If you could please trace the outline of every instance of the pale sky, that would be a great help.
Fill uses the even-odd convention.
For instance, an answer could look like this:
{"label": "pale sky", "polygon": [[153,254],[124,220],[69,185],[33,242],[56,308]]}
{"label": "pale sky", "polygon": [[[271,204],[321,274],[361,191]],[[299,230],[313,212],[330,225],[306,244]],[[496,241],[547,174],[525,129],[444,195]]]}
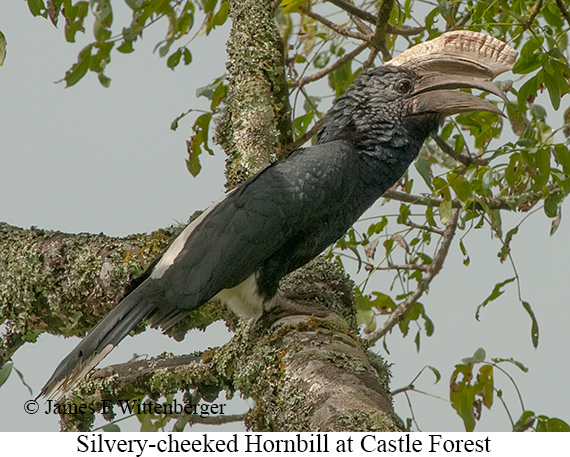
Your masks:
{"label": "pale sky", "polygon": [[[202,156],[203,171],[196,180],[187,172],[185,144],[191,120],[182,121],[176,133],[168,128],[174,117],[191,107],[205,108],[204,102],[195,99],[195,90],[224,73],[226,27],[211,38],[195,40],[191,47],[194,62],[188,67],[181,66],[173,72],[151,51],[164,32],[161,26],[149,31],[133,55],[114,54],[107,73],[112,79],[111,88],[104,89],[92,73],[70,90],[53,82],[61,79],[86,40],[79,34],[80,45],[65,44],[62,30],[55,29],[48,21],[32,17],[24,2],[0,2],[0,29],[9,41],[6,61],[0,71],[0,220],[19,227],[33,226],[67,232],[86,232],[120,236],[152,230],[186,220],[195,210],[203,209],[223,195],[223,156],[218,149],[216,157]],[[506,287],[506,293],[482,311],[480,323],[474,317],[476,307],[490,293],[496,283],[513,276],[510,266],[498,262],[499,241],[491,239],[488,229],[473,231],[464,241],[471,258],[471,265],[464,268],[456,239],[442,273],[433,281],[429,294],[421,299],[436,327],[433,338],[422,337],[422,350],[417,354],[412,336],[402,340],[398,330],[388,337],[389,356],[379,344],[377,351],[392,364],[394,389],[407,384],[424,365],[433,365],[442,372],[442,380],[435,388],[428,372],[416,384],[418,389],[448,398],[448,380],[455,365],[482,346],[489,357],[513,357],[530,368],[528,375],[505,365],[517,382],[528,410],[570,421],[570,370],[567,363],[570,334],[567,329],[570,316],[567,281],[570,259],[570,226],[565,218],[555,237],[549,237],[550,223],[540,212],[525,223],[511,245],[522,282],[522,297],[532,305],[540,325],[540,343],[537,351],[532,348],[529,319],[518,301],[513,283]],[[181,344],[154,331],[124,340],[102,365],[128,361],[133,353],[154,355],[167,351],[186,353],[223,343],[229,337],[220,323],[198,338],[189,335]],[[24,346],[15,355],[14,362],[33,389],[35,394],[77,340],[42,335],[37,343]],[[41,413],[31,416],[24,413],[23,404],[31,396],[14,374],[0,390],[0,430],[58,431],[58,417]],[[411,392],[416,417],[423,430],[463,431],[462,422],[446,402]],[[476,431],[506,431],[511,428],[498,399],[491,413],[485,410]],[[496,374],[496,387],[502,389],[515,421],[521,411],[514,391],[506,377]],[[404,396],[395,397],[396,412],[404,419],[410,415]],[[509,228],[525,215],[503,215],[505,228]],[[391,276],[378,279],[372,291],[389,286]],[[389,209],[378,202],[370,211],[378,215]],[[550,114],[560,116],[569,103],[566,96],[558,113]],[[230,412],[243,411],[247,406],[241,401]],[[116,24],[121,24],[121,13],[116,11]],[[137,422],[122,429],[137,430]]]}

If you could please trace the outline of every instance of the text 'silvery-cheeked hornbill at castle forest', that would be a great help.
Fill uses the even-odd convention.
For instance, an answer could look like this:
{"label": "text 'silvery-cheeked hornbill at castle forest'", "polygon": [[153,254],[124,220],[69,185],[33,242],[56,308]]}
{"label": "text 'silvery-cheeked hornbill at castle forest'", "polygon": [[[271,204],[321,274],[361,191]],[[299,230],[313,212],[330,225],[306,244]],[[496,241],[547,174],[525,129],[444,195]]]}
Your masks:
{"label": "text 'silvery-cheeked hornbill at castle forest'", "polygon": [[507,98],[492,81],[495,76],[512,68],[517,53],[505,43],[481,33],[456,31],[417,45],[380,67],[363,70],[343,95],[334,101],[314,146],[298,149],[240,185],[190,223],[165,252],[148,278],[118,304],[78,345],[60,364],[39,394],[54,397],[68,390],[104,358],[140,321],[152,317],[152,324],[167,329],[208,300],[217,299],[227,304],[237,315],[255,319],[284,299],[278,288],[281,278],[311,260],[342,236],[372,204],[404,174],[428,136],[436,131],[445,116],[467,111],[482,110],[502,114],[498,108],[479,97],[453,89],[474,88]]}

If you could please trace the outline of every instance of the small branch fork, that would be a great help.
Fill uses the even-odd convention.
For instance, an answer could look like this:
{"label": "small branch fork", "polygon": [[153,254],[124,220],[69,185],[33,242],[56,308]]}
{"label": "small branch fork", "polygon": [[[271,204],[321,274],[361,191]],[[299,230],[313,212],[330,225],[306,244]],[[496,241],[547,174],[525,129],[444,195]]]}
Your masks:
{"label": "small branch fork", "polygon": [[456,152],[442,137],[438,135],[434,135],[433,137],[436,143],[442,151],[450,156],[457,161],[465,165],[465,166],[469,166],[473,164],[479,166],[486,166],[490,163],[488,160]]}
{"label": "small branch fork", "polygon": [[342,36],[363,41],[360,45],[352,51],[346,54],[330,66],[314,74],[292,82],[290,87],[302,87],[306,84],[323,78],[357,56],[367,47],[371,47],[371,52],[363,66],[367,67],[371,66],[377,54],[381,53],[384,61],[390,60],[391,56],[386,41],[386,34],[392,34],[408,36],[418,34],[424,31],[425,27],[418,27],[403,29],[398,29],[388,23],[394,4],[394,0],[384,0],[381,5],[377,16],[356,7],[342,0],[328,0],[332,3],[345,11],[357,22],[361,19],[375,25],[375,32],[370,31],[366,33],[352,31],[331,21],[327,18],[312,11],[307,6],[300,6],[299,10],[304,14],[316,20]]}
{"label": "small branch fork", "polygon": [[300,80],[291,82],[291,87],[302,87],[308,83],[321,79],[326,76],[330,73],[339,68],[346,63],[352,60],[357,56],[369,46],[369,42],[364,42],[352,51],[348,53],[343,56],[332,65],[316,73],[309,76],[304,77]]}
{"label": "small branch fork", "polygon": [[366,336],[366,339],[376,342],[385,335],[404,318],[407,313],[420,298],[428,288],[432,280],[440,271],[447,256],[449,249],[457,228],[459,212],[459,208],[453,208],[447,224],[442,236],[442,243],[432,263],[415,291],[389,315],[388,319],[384,323],[378,330]]}

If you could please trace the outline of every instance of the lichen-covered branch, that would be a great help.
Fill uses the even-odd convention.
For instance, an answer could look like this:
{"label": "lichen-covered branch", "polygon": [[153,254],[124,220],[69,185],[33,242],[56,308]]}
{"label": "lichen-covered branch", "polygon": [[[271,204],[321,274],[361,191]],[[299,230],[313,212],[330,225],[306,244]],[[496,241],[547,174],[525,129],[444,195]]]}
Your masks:
{"label": "lichen-covered branch", "polygon": [[[231,396],[238,390],[245,396],[255,400],[256,406],[247,414],[246,425],[257,431],[326,431],[399,430],[399,423],[393,414],[388,387],[388,370],[382,360],[368,351],[366,343],[358,338],[352,295],[352,281],[333,264],[323,258],[319,258],[284,279],[281,287],[290,298],[303,297],[304,302],[328,311],[327,317],[266,315],[253,327],[245,321],[239,324],[232,340],[224,346],[204,353],[177,357],[169,356],[112,366],[95,372],[65,399],[65,404],[92,405],[95,411],[101,411],[104,401],[114,403],[124,399],[146,397],[157,399],[162,396],[192,389],[207,401],[213,401],[222,389]],[[62,428],[69,431],[88,430],[93,423],[94,414],[62,416]],[[108,421],[115,418],[107,414]]]}
{"label": "lichen-covered branch", "polygon": [[135,285],[133,281],[140,277],[180,230],[176,228],[158,230],[152,233],[135,235],[124,238],[109,237],[102,234],[69,234],[32,228],[27,230],[0,223],[0,322],[7,326],[0,342],[0,366],[11,358],[16,349],[26,342],[34,342],[38,335],[45,332],[66,336],[82,336],[88,331]]}
{"label": "lichen-covered branch", "polygon": [[228,72],[228,93],[225,106],[218,121],[215,139],[224,149],[229,158],[226,171],[228,188],[231,188],[273,161],[277,150],[292,141],[291,111],[285,74],[283,45],[274,21],[273,2],[268,0],[231,0],[230,5],[230,15],[232,22],[232,29],[227,45],[228,59],[226,65]]}

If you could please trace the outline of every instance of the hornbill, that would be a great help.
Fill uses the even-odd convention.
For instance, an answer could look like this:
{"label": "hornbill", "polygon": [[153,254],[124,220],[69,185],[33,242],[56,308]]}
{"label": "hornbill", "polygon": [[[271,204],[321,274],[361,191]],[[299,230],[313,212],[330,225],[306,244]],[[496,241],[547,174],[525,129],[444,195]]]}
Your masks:
{"label": "hornbill", "polygon": [[481,33],[457,31],[447,33],[434,40],[417,45],[380,67],[362,70],[346,92],[334,101],[314,146],[298,149],[271,165],[240,185],[190,223],[165,252],[148,278],[118,304],[78,345],[60,364],[39,394],[54,397],[68,390],[94,367],[141,321],[152,316],[152,324],[167,329],[208,300],[219,299],[240,316],[253,320],[285,299],[278,287],[281,278],[311,260],[342,236],[373,203],[404,174],[428,136],[436,131],[445,116],[466,111],[481,110],[502,114],[496,106],[467,92],[452,89],[473,88],[496,94],[506,100],[505,94],[491,81],[495,76],[512,68],[517,53],[503,42]]}

